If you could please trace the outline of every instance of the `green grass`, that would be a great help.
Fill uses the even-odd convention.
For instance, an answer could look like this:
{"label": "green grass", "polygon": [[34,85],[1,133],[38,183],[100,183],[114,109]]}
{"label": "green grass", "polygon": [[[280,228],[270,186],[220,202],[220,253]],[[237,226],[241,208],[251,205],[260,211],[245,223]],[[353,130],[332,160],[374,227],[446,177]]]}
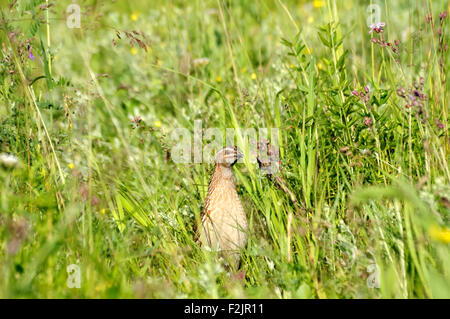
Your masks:
{"label": "green grass", "polygon": [[[15,168],[0,167],[0,298],[419,298],[450,298],[449,202],[450,192],[448,116],[449,62],[447,51],[440,50],[448,41],[448,17],[440,22],[439,13],[449,9],[447,1],[242,1],[131,1],[81,1],[81,29],[68,29],[65,10],[72,1],[48,1],[54,5],[45,11],[46,1],[28,0],[1,4],[0,124],[0,153],[14,154],[20,162]],[[228,272],[212,253],[199,248],[194,241],[194,225],[199,218],[213,164],[175,164],[169,153],[175,142],[169,137],[174,128],[194,129],[194,120],[202,120],[203,128],[280,128],[281,172],[269,179],[254,163],[237,164],[234,169],[238,191],[249,219],[251,232],[239,272]],[[380,7],[380,20],[386,23],[384,33],[369,33],[367,7],[375,2]],[[81,288],[69,288],[67,267],[73,263],[81,268]],[[399,39],[399,54],[370,40],[383,38],[393,44]],[[408,96],[415,88],[429,97],[416,106]],[[368,85],[370,97],[367,101],[353,95],[352,90],[362,91]],[[194,66],[194,59],[209,58],[209,64]],[[367,284],[379,273],[379,289]],[[29,59],[26,44],[30,44],[35,60]],[[425,13],[434,15],[431,23],[425,22]],[[137,123],[130,121],[137,115],[143,120]],[[409,91],[403,99],[399,88]]]}

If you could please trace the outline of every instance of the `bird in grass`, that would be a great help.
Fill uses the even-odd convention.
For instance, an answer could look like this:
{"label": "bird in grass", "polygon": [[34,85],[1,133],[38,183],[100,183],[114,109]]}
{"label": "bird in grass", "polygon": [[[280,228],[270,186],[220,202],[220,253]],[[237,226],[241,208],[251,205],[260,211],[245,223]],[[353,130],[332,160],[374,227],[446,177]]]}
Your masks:
{"label": "bird in grass", "polygon": [[245,247],[247,240],[247,235],[248,227],[246,215],[238,195],[233,178],[232,167],[243,156],[236,147],[225,147],[216,154],[215,160],[215,164],[205,201],[204,209],[201,216],[201,224],[198,228],[198,241],[201,246],[208,247],[214,251],[219,251],[232,267],[238,268],[240,259],[239,254],[239,250]]}

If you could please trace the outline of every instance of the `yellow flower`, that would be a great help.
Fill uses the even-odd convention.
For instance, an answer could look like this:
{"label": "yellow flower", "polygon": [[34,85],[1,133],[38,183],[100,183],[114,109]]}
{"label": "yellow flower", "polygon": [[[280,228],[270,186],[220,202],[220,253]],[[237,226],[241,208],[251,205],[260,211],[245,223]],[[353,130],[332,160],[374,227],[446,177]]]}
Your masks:
{"label": "yellow flower", "polygon": [[324,1],[320,0],[315,0],[313,1],[313,5],[315,8],[319,8],[324,6]]}
{"label": "yellow flower", "polygon": [[295,67],[294,64],[290,64],[290,68],[293,69]]}
{"label": "yellow flower", "polygon": [[304,51],[305,54],[312,54],[314,51],[314,49],[312,48],[307,49],[309,48],[305,48]]}
{"label": "yellow flower", "polygon": [[131,14],[130,17],[132,21],[137,21],[139,17],[140,13],[141,12],[135,12]]}
{"label": "yellow flower", "polygon": [[137,49],[135,47],[131,47],[130,52],[134,55],[138,54],[137,53]]}
{"label": "yellow flower", "polygon": [[74,170],[74,164],[70,163],[68,164],[68,168],[72,170],[73,168]]}
{"label": "yellow flower", "polygon": [[154,124],[155,126],[159,128],[160,127],[162,126],[162,122],[158,120],[156,120]]}
{"label": "yellow flower", "polygon": [[309,16],[307,22],[311,24],[314,22],[314,17],[313,16]]}
{"label": "yellow flower", "polygon": [[106,214],[106,210],[104,207],[102,210],[101,208],[101,212],[100,210],[101,214],[104,214],[102,215]]}
{"label": "yellow flower", "polygon": [[241,69],[241,73],[244,73],[242,74],[246,73],[246,68],[245,67]]}
{"label": "yellow flower", "polygon": [[436,226],[432,226],[429,231],[430,235],[430,236],[433,240],[442,242],[447,244],[450,243],[450,229],[445,227],[443,228]]}
{"label": "yellow flower", "polygon": [[217,76],[216,79],[217,82],[220,83],[222,82],[222,80],[220,76]]}
{"label": "yellow flower", "polygon": [[258,79],[257,78],[257,75],[254,73],[251,74],[251,79],[254,80]]}
{"label": "yellow flower", "polygon": [[317,66],[319,70],[323,70],[324,68],[323,64],[320,62],[319,63],[318,61]]}

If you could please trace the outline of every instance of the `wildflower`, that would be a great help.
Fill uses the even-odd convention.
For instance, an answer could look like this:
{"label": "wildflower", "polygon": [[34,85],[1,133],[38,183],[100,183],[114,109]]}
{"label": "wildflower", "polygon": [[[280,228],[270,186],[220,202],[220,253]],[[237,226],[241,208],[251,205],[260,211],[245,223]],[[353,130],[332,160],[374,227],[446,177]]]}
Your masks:
{"label": "wildflower", "polygon": [[130,120],[132,121],[130,122],[138,124],[141,122],[142,122],[142,118],[139,116],[137,115],[133,117],[134,118]]}
{"label": "wildflower", "polygon": [[216,77],[216,82],[221,83],[222,81],[221,77],[219,76]]}
{"label": "wildflower", "polygon": [[294,64],[290,64],[290,68],[293,69],[295,67]]}
{"label": "wildflower", "polygon": [[5,153],[1,153],[0,156],[0,164],[6,168],[13,168],[17,166],[19,161],[18,160],[14,155],[7,154]]}
{"label": "wildflower", "polygon": [[438,119],[435,119],[435,123],[438,129],[443,129],[444,127],[444,126],[441,122],[440,123]]}
{"label": "wildflower", "polygon": [[324,6],[324,1],[320,0],[314,0],[313,2],[313,6],[316,8],[320,8]]}
{"label": "wildflower", "polygon": [[444,13],[440,13],[439,18],[440,16],[440,20],[442,20],[446,18],[447,16],[447,11],[442,12]]}
{"label": "wildflower", "polygon": [[159,128],[160,127],[162,126],[162,122],[160,120],[156,120],[154,124],[155,126]]}
{"label": "wildflower", "polygon": [[74,168],[74,164],[70,163],[67,165],[69,169],[73,170]]}
{"label": "wildflower", "polygon": [[371,126],[372,122],[371,118],[369,117],[365,117],[364,120],[364,124],[369,127]]}
{"label": "wildflower", "polygon": [[370,25],[370,29],[369,34],[373,32],[374,30],[377,33],[381,33],[386,25],[386,23],[384,22],[380,22]]}
{"label": "wildflower", "polygon": [[419,104],[419,103],[415,97],[411,95],[409,95],[409,97],[413,106],[418,106]]}
{"label": "wildflower", "polygon": [[429,231],[430,235],[430,236],[433,240],[448,244],[449,242],[450,244],[450,229],[445,227],[443,228],[436,226],[432,226]]}
{"label": "wildflower", "polygon": [[406,96],[406,92],[405,89],[404,89],[401,87],[399,87],[396,92],[397,92],[397,95],[401,97],[405,97]]}
{"label": "wildflower", "polygon": [[97,198],[99,197],[93,196],[91,200],[91,205],[93,206],[95,206],[101,201]]}
{"label": "wildflower", "polygon": [[308,20],[306,21],[310,24],[312,24],[314,21],[314,17],[313,16],[309,16]]}
{"label": "wildflower", "polygon": [[364,103],[368,103],[370,99],[370,95],[369,93],[370,91],[368,86],[364,86],[362,91],[360,92],[356,91],[358,90],[353,90],[352,93],[355,97],[359,97]]}
{"label": "wildflower", "polygon": [[258,79],[257,78],[257,75],[254,73],[251,74],[251,79],[254,80]]}
{"label": "wildflower", "polygon": [[202,57],[204,58],[198,58],[193,60],[193,63],[194,67],[203,66],[207,65],[208,63],[209,65],[210,60],[208,58]]}
{"label": "wildflower", "polygon": [[101,214],[105,215],[106,213],[106,209],[104,208],[100,210]]}
{"label": "wildflower", "polygon": [[35,58],[35,57],[32,52],[32,48],[31,45],[27,45],[28,57],[31,58],[29,59],[33,61]]}
{"label": "wildflower", "polygon": [[135,12],[131,14],[130,17],[132,21],[137,21],[139,17],[140,13],[139,12]]}

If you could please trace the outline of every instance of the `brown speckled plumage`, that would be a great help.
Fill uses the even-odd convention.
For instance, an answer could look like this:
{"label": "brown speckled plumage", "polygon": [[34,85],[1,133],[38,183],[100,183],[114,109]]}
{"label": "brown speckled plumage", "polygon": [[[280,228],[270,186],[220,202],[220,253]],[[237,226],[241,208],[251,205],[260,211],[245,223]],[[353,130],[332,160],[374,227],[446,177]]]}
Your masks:
{"label": "brown speckled plumage", "polygon": [[236,267],[239,265],[239,250],[245,247],[247,240],[247,234],[248,228],[246,216],[235,187],[232,171],[232,167],[237,160],[241,156],[236,148],[227,147],[218,152],[216,156],[216,162],[209,186],[202,215],[201,224],[199,228],[199,241],[202,246],[206,246],[215,251],[220,251],[225,258]]}

